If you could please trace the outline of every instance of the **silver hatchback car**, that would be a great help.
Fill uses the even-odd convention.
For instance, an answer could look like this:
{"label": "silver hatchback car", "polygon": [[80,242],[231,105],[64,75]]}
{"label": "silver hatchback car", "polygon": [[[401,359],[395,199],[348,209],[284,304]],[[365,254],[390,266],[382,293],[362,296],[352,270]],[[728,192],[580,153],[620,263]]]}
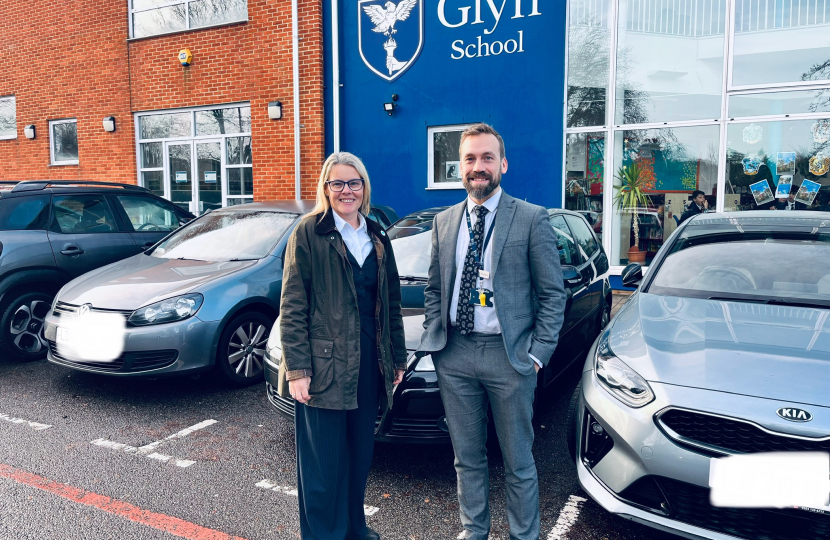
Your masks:
{"label": "silver hatchback car", "polygon": [[596,341],[586,361],[580,383],[570,405],[569,444],[583,489],[602,507],[625,518],[690,538],[722,539],[807,540],[830,538],[830,507],[740,508],[711,505],[710,469],[714,460],[738,454],[798,451],[830,452],[830,214],[818,212],[756,212],[700,214],[679,227],[656,256],[645,279],[638,265],[629,265],[623,273],[623,282],[639,288]]}
{"label": "silver hatchback car", "polygon": [[[213,369],[232,385],[242,386],[262,381],[265,344],[278,311],[282,276],[282,255],[290,231],[314,203],[306,201],[287,201],[239,205],[209,212],[171,234],[145,252],[87,273],[71,281],[59,291],[45,322],[44,335],[49,344],[48,361],[77,370],[124,377],[149,376],[190,373]],[[75,323],[86,314],[120,316],[124,347],[115,358],[102,359],[79,353],[81,341],[97,341],[108,336],[76,334]]]}

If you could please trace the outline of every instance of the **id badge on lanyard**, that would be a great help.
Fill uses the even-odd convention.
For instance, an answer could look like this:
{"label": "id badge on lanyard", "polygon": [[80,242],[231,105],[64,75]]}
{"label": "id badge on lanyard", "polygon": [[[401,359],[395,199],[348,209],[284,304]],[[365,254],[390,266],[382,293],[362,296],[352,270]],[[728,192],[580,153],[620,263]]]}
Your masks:
{"label": "id badge on lanyard", "polygon": [[480,250],[476,243],[470,218],[469,211],[465,211],[470,241],[474,255],[475,261],[477,267],[478,287],[470,290],[468,302],[471,305],[483,307],[494,307],[493,300],[493,291],[483,288],[483,280],[490,279],[490,272],[484,270],[484,254],[491,238],[495,224],[495,216],[487,233]]}

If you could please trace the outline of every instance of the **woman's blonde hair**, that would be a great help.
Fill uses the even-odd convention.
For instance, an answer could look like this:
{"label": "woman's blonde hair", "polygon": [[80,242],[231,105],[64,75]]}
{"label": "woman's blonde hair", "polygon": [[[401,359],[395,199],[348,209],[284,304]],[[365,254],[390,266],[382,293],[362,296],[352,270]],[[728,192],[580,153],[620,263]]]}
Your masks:
{"label": "woman's blonde hair", "polygon": [[316,196],[316,204],[311,214],[318,214],[327,212],[330,208],[330,202],[326,192],[326,184],[335,165],[345,165],[353,167],[358,173],[360,177],[364,181],[364,185],[362,189],[363,195],[363,199],[360,211],[363,215],[368,215],[371,205],[370,201],[371,189],[369,176],[364,164],[359,158],[352,154],[347,152],[335,152],[328,156],[322,167],[317,187]]}

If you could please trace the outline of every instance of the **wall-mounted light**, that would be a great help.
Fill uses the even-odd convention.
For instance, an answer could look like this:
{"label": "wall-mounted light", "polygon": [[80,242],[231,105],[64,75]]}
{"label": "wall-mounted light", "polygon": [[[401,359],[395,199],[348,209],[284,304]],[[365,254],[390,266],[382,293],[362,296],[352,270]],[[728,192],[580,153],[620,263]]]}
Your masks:
{"label": "wall-mounted light", "polygon": [[398,97],[398,95],[393,93],[392,98],[392,102],[387,102],[382,105],[384,105],[384,109],[391,117],[393,112],[396,107],[395,101],[397,101]]}
{"label": "wall-mounted light", "polygon": [[268,114],[270,119],[275,120],[282,118],[282,103],[279,101],[273,101],[268,103]]}
{"label": "wall-mounted light", "polygon": [[34,139],[36,135],[36,130],[35,125],[26,125],[24,128],[24,134],[27,139]]}
{"label": "wall-mounted light", "polygon": [[114,132],[116,128],[115,122],[115,118],[112,116],[108,116],[103,118],[103,127],[106,132]]}

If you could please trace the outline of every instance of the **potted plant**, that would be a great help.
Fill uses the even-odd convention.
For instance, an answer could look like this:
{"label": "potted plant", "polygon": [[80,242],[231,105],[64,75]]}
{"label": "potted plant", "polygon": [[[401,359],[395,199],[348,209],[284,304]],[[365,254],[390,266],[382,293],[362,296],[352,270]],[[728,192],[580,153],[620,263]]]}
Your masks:
{"label": "potted plant", "polygon": [[631,213],[634,233],[634,244],[628,249],[628,263],[636,262],[641,264],[645,262],[646,252],[639,250],[639,221],[637,212],[639,208],[647,208],[651,203],[650,198],[646,192],[647,188],[646,184],[647,178],[639,165],[633,163],[627,166],[620,167],[616,176],[620,183],[614,196],[614,204],[621,213],[626,211]]}

